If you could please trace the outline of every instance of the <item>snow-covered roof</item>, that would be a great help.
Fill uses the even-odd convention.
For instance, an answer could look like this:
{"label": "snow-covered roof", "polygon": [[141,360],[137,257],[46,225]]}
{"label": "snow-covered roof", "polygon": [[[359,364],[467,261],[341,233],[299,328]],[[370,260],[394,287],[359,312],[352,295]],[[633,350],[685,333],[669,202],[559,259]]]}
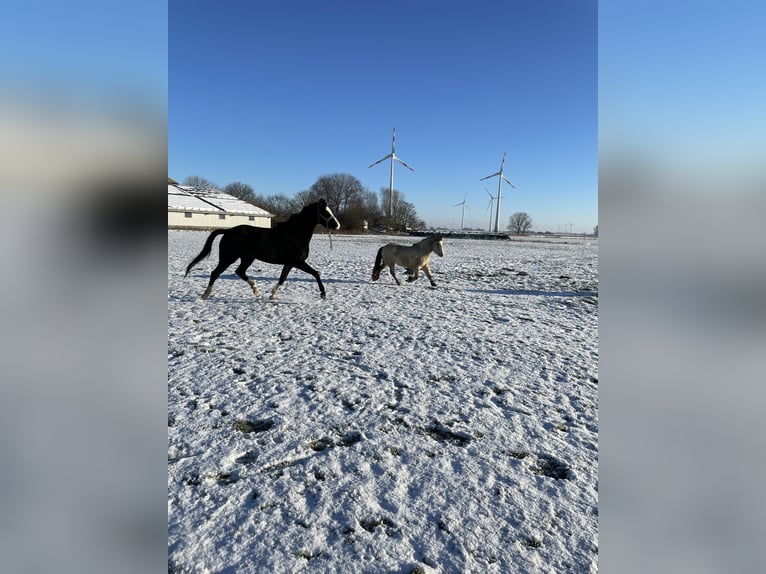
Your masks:
{"label": "snow-covered roof", "polygon": [[272,214],[254,205],[218,190],[196,188],[168,183],[168,209],[182,211],[217,212],[225,213],[254,215],[262,217],[272,217]]}

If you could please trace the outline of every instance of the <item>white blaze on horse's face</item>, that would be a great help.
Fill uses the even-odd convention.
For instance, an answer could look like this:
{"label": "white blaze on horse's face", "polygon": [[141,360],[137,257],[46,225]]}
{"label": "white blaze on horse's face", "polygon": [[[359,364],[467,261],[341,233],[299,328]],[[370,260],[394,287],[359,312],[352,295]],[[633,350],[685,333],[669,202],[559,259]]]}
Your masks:
{"label": "white blaze on horse's face", "polygon": [[434,251],[438,256],[443,257],[444,254],[443,249],[443,241],[439,240],[435,245]]}
{"label": "white blaze on horse's face", "polygon": [[335,217],[332,211],[329,207],[325,206],[325,217],[328,219],[327,224],[328,229],[339,230],[341,226],[339,222]]}

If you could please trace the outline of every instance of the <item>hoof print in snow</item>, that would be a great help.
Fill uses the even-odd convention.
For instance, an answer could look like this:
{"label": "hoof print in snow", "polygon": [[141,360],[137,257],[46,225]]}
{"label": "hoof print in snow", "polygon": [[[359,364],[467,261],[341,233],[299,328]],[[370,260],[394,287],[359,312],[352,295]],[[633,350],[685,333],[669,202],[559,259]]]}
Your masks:
{"label": "hoof print in snow", "polygon": [[362,528],[368,532],[374,533],[378,526],[382,526],[385,533],[389,536],[396,530],[396,526],[394,522],[385,517],[380,517],[378,518],[371,518],[359,520],[359,523]]}
{"label": "hoof print in snow", "polygon": [[526,458],[529,454],[528,452],[524,451],[513,450],[506,453],[510,456],[519,460]]}
{"label": "hoof print in snow", "polygon": [[237,420],[234,424],[235,429],[243,433],[256,433],[268,431],[274,426],[274,422],[271,420],[258,420],[254,421],[242,420]]}
{"label": "hoof print in snow", "polygon": [[307,456],[303,458],[285,460],[268,465],[260,469],[260,473],[268,473],[274,471],[281,471],[287,468],[294,466],[307,460]]}
{"label": "hoof print in snow", "polygon": [[333,446],[332,440],[326,437],[310,441],[307,445],[309,449],[319,452],[323,451]]}
{"label": "hoof print in snow", "polygon": [[468,433],[460,432],[454,432],[440,424],[432,424],[424,429],[426,434],[435,440],[446,442],[450,442],[459,446],[464,446],[473,439]]}
{"label": "hoof print in snow", "polygon": [[537,465],[531,468],[535,474],[546,476],[555,479],[569,479],[571,471],[567,464],[549,455],[537,455]]}
{"label": "hoof print in snow", "polygon": [[309,441],[306,446],[312,450],[319,452],[338,446],[342,446],[349,447],[359,442],[364,438],[360,431],[350,431],[341,435],[337,442],[328,437],[323,437]]}
{"label": "hoof print in snow", "polygon": [[296,558],[302,558],[308,561],[318,557],[322,555],[322,552],[319,550],[314,550],[310,551],[304,550],[295,553]]}
{"label": "hoof print in snow", "polygon": [[353,431],[346,433],[341,437],[340,442],[341,446],[351,446],[361,441],[363,438],[362,434],[358,431]]}
{"label": "hoof print in snow", "polygon": [[249,464],[255,462],[257,459],[257,453],[254,451],[248,451],[235,459],[235,462],[239,464]]}
{"label": "hoof print in snow", "polygon": [[237,482],[238,478],[234,473],[224,472],[215,472],[217,473],[207,474],[203,476],[207,480],[213,481],[218,484],[225,485],[229,485]]}

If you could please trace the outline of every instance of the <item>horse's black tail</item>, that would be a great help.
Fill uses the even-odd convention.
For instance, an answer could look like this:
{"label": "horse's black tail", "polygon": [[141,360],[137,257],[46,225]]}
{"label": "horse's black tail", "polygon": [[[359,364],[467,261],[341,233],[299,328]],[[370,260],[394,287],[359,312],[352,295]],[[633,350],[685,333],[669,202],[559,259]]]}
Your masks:
{"label": "horse's black tail", "polygon": [[202,260],[210,255],[212,247],[213,242],[216,236],[225,233],[228,229],[219,229],[212,232],[208,237],[202,250],[190,263],[186,268],[185,277],[187,276],[190,270]]}
{"label": "horse's black tail", "polygon": [[383,268],[382,263],[382,252],[383,248],[382,247],[378,250],[377,254],[372,273],[372,280],[377,281],[380,276],[380,272]]}

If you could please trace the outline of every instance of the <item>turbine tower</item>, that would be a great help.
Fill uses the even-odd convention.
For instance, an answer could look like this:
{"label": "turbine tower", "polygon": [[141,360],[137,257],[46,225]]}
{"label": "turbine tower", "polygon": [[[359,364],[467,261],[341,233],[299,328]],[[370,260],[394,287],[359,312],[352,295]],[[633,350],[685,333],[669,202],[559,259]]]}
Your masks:
{"label": "turbine tower", "polygon": [[395,127],[393,128],[392,145],[392,149],[391,153],[368,166],[368,169],[390,158],[391,159],[390,172],[389,203],[388,201],[388,218],[390,223],[392,215],[393,191],[394,161],[397,161],[409,169],[414,172],[414,169],[409,166],[405,162],[395,155]]}
{"label": "turbine tower", "polygon": [[495,197],[484,187],[485,191],[486,191],[490,198],[487,208],[490,212],[490,218],[489,222],[488,231],[492,231],[492,205],[495,199]]}
{"label": "turbine tower", "polygon": [[515,190],[515,186],[503,175],[504,163],[506,155],[506,152],[504,152],[499,171],[495,173],[480,179],[479,182],[493,177],[498,176],[498,187],[495,222],[494,230],[497,234],[499,230],[499,221],[501,197],[502,182],[504,181],[509,184]]}
{"label": "turbine tower", "polygon": [[466,196],[464,193],[464,200],[461,202],[454,205],[453,207],[462,206],[461,221],[461,225],[460,230],[462,231],[464,228],[464,215],[466,204]]}

